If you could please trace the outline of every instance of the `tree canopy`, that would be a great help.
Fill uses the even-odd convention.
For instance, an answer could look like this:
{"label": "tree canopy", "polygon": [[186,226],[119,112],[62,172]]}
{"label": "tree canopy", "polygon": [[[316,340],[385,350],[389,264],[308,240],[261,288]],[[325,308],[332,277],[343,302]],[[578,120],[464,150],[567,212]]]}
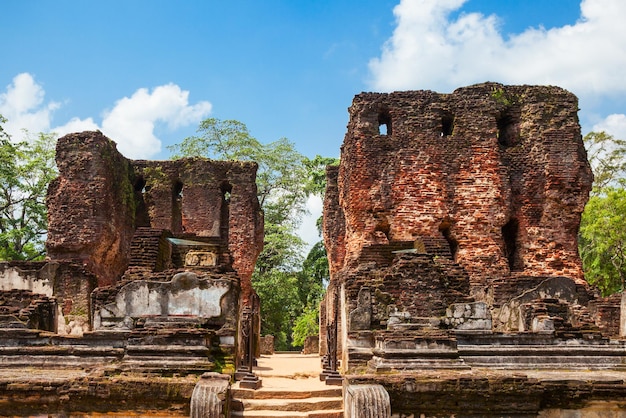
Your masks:
{"label": "tree canopy", "polygon": [[13,143],[7,133],[2,128],[2,123],[7,122],[0,114],[0,260],[35,260],[43,258],[45,251],[44,245],[47,228],[47,215],[45,203],[45,199],[49,182],[56,176],[56,168],[54,159],[55,151],[55,137],[49,134],[40,134],[28,141]]}
{"label": "tree canopy", "polygon": [[587,150],[588,158],[594,174],[594,180],[592,194],[600,194],[609,187],[617,187],[624,188],[626,185],[626,142],[602,131],[603,132],[590,132],[584,138],[585,146]]}
{"label": "tree canopy", "polygon": [[626,141],[620,140],[604,132],[591,132],[583,138],[588,151],[588,155],[594,174],[594,183],[590,198],[582,215],[579,237],[579,248],[587,281],[600,289],[605,296],[624,290],[626,282],[626,191],[624,187],[626,183]]}

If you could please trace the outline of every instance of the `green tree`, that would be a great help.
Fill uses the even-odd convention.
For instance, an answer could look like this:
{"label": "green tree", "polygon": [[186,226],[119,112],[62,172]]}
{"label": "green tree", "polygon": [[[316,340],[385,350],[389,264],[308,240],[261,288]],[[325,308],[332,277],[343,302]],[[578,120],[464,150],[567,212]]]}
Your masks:
{"label": "green tree", "polygon": [[255,273],[253,277],[253,285],[261,300],[261,325],[262,333],[274,335],[275,350],[286,351],[292,346],[291,337],[293,324],[298,316],[301,308],[298,296],[298,281],[296,275],[292,272],[277,270],[277,269],[261,274]]}
{"label": "green tree", "polygon": [[592,194],[601,194],[608,187],[619,187],[624,188],[626,184],[626,141],[617,138],[605,132],[591,132],[584,136],[584,141],[589,161],[592,167],[594,178],[593,189]]}
{"label": "green tree", "polygon": [[624,290],[626,274],[626,192],[624,188],[626,179],[626,141],[620,140],[604,132],[590,132],[584,139],[594,176],[594,183],[590,199],[582,215],[579,236],[579,249],[587,282],[597,286],[605,296]]}
{"label": "green tree", "polygon": [[316,195],[323,198],[326,187],[326,167],[330,165],[339,165],[339,159],[332,157],[324,157],[317,155],[312,159],[305,159],[304,163],[308,174],[305,186],[305,191],[309,194]]}
{"label": "green tree", "polygon": [[585,208],[581,224],[579,244],[586,278],[590,283],[599,287],[603,294],[608,295],[624,290],[626,282],[626,190],[621,188],[605,188],[601,195],[593,195]]}
{"label": "green tree", "polygon": [[310,250],[306,258],[302,264],[302,269],[299,273],[299,295],[300,303],[304,306],[316,307],[322,298],[325,290],[325,286],[329,279],[329,268],[326,251],[322,241],[318,241]]}
{"label": "green tree", "polygon": [[319,308],[315,308],[307,307],[301,315],[297,319],[293,328],[292,337],[293,340],[292,345],[295,347],[301,347],[305,344],[306,337],[319,334]]}
{"label": "green tree", "polygon": [[227,160],[254,161],[259,165],[257,173],[257,185],[259,202],[264,212],[265,224],[264,248],[258,259],[252,279],[252,284],[261,300],[262,333],[275,335],[276,349],[285,350],[290,346],[292,324],[301,311],[298,295],[298,282],[297,273],[302,262],[302,250],[305,244],[297,235],[297,229],[306,211],[306,200],[305,181],[307,177],[307,169],[304,163],[306,159],[296,151],[294,145],[284,138],[264,145],[251,135],[245,124],[235,120],[222,120],[211,118],[203,121],[198,130],[198,135],[184,139],[180,144],[169,147],[173,154],[173,158],[185,156],[199,156]]}
{"label": "green tree", "polygon": [[[303,345],[306,337],[319,334],[319,306],[329,279],[329,268],[327,254],[323,241],[318,241],[311,249],[302,265],[302,269],[299,273],[299,292],[301,305],[305,307],[300,315],[295,321],[292,336],[294,347],[299,347]],[[326,185],[326,166],[339,164],[339,159],[330,157],[323,157],[318,155],[313,159],[304,160],[308,171],[308,177],[305,189],[311,195],[316,195],[324,199]],[[316,223],[319,235],[322,236],[322,217],[320,216]]]}
{"label": "green tree", "polygon": [[299,302],[304,308],[296,319],[293,327],[292,338],[294,347],[299,347],[303,345],[307,336],[319,334],[319,305],[325,292],[325,288],[329,279],[329,268],[326,250],[322,241],[318,241],[312,248],[308,254],[302,265],[302,269],[298,275],[299,282],[298,287]]}
{"label": "green tree", "polygon": [[54,159],[55,153],[55,137],[50,134],[38,134],[36,138],[31,138],[27,141],[14,143],[2,128],[1,124],[7,121],[0,115],[0,260],[35,260],[43,258],[45,251],[45,234],[47,230],[47,215],[45,203],[45,199],[49,182],[57,175]]}

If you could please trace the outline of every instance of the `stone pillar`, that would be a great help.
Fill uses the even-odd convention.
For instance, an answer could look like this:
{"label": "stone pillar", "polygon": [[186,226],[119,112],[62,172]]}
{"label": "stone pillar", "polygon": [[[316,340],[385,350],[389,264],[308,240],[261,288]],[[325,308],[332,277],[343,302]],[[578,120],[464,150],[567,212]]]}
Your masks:
{"label": "stone pillar", "polygon": [[370,384],[360,384],[356,385],[348,384],[344,384],[344,418],[391,418],[391,408],[389,395],[382,385]]}
{"label": "stone pillar", "polygon": [[625,339],[626,335],[626,291],[625,291],[623,292],[622,293],[621,303],[620,316],[620,337]]}
{"label": "stone pillar", "polygon": [[230,416],[230,376],[211,372],[203,374],[201,378],[197,383],[193,391],[191,400],[190,413],[190,418],[218,418]]}

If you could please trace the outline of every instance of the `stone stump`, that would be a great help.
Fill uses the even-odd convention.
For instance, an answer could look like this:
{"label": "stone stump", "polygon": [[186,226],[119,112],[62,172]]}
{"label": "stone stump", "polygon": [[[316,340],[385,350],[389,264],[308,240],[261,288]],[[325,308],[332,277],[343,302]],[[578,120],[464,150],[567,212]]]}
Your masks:
{"label": "stone stump", "polygon": [[268,335],[260,337],[260,354],[263,355],[270,355],[274,354],[275,350],[274,349],[274,336],[272,335]]}
{"label": "stone stump", "polygon": [[303,350],[303,354],[318,354],[319,352],[319,336],[317,335],[314,335],[306,337],[304,344]]}
{"label": "stone stump", "polygon": [[359,384],[355,385],[349,384],[344,385],[344,418],[391,418],[391,408],[389,395],[382,385],[370,384]]}
{"label": "stone stump", "polygon": [[220,418],[230,416],[230,376],[212,372],[208,372],[203,374],[201,378],[196,385],[192,394],[190,409],[190,418]]}

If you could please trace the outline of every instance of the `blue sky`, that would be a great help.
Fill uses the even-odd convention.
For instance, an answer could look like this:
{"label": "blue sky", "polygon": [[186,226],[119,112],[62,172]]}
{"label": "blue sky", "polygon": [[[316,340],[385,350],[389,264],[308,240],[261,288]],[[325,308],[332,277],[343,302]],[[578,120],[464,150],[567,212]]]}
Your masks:
{"label": "blue sky", "polygon": [[551,84],[563,86],[579,96],[583,133],[600,128],[626,140],[626,28],[626,2],[622,0],[333,0],[267,0],[263,1],[163,0],[4,0],[2,6],[0,84],[0,113],[10,120],[4,127],[17,139],[21,130],[66,132],[98,128],[118,143],[118,149],[131,158],[167,159],[166,147],[194,133],[202,118],[237,119],[247,124],[252,134],[265,143],[287,136],[304,155],[338,156],[348,120],[347,109],[354,95],[362,91],[383,91],[421,89],[449,92],[459,87],[488,80],[510,84]]}

